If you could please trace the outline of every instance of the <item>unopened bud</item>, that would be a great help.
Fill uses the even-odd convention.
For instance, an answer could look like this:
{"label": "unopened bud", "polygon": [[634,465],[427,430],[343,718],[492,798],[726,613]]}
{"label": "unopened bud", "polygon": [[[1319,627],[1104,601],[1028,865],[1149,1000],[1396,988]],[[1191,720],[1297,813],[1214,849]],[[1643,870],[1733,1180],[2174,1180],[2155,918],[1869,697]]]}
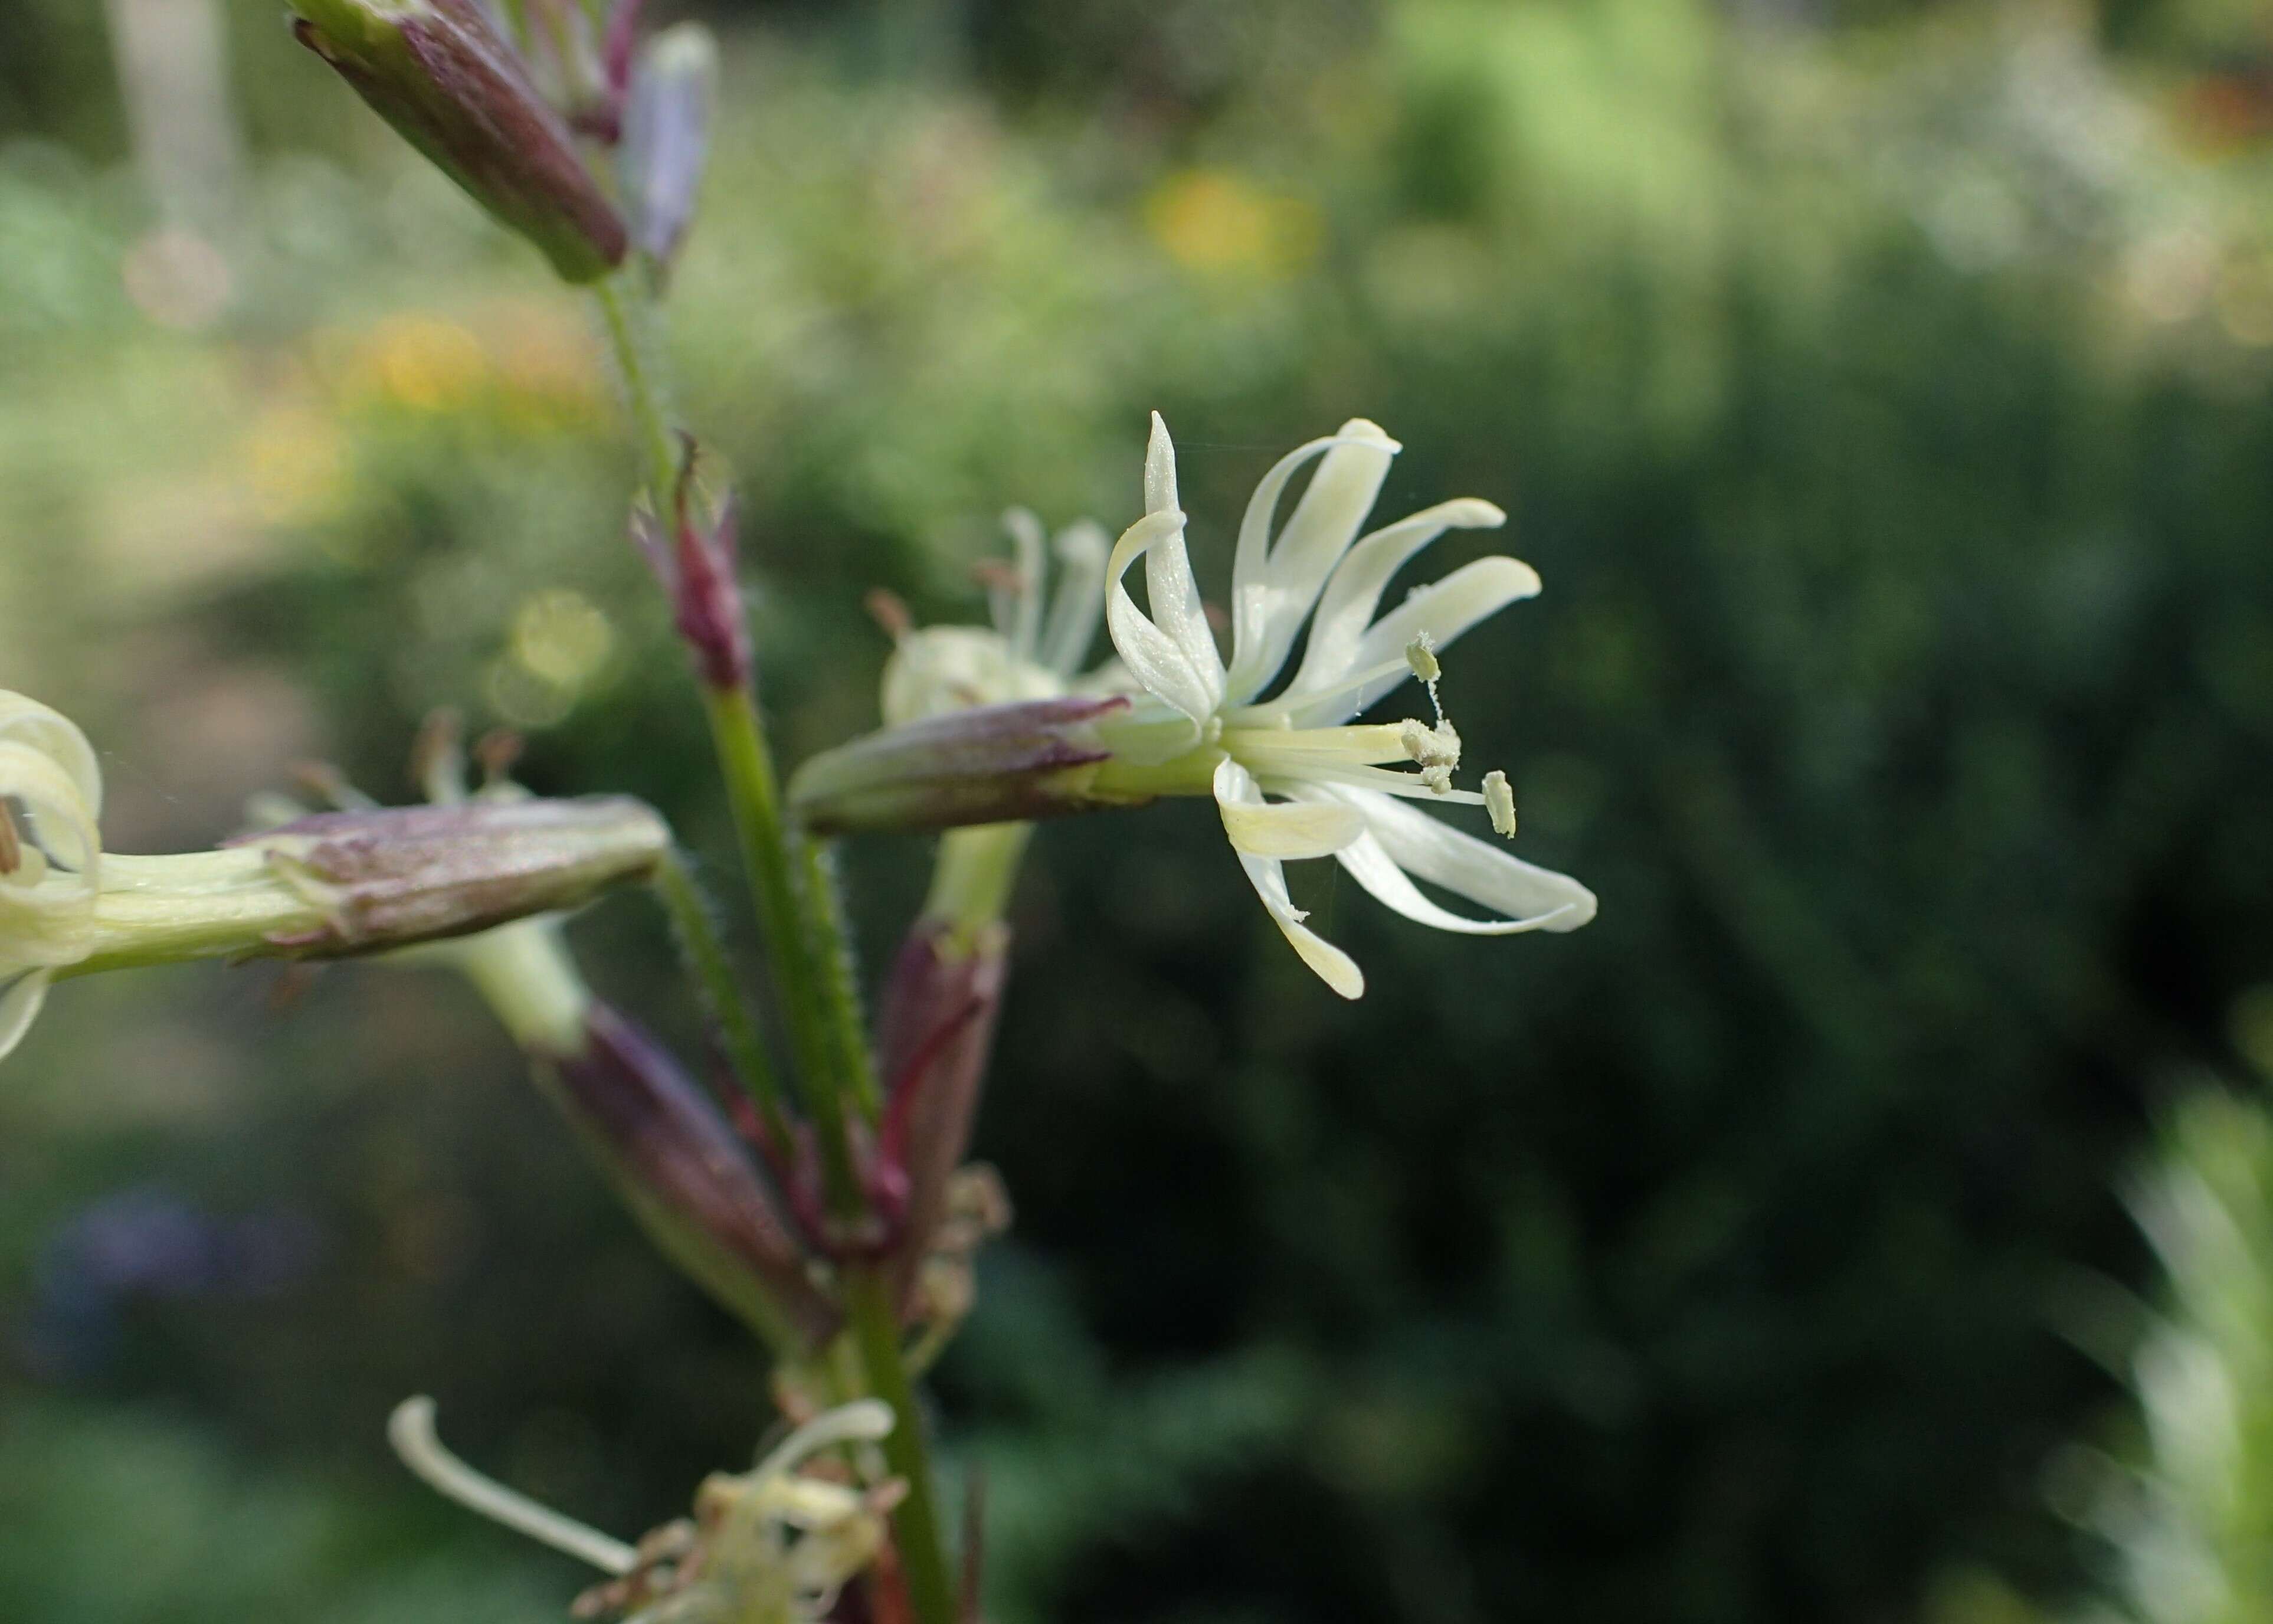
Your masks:
{"label": "unopened bud", "polygon": [[602,1004],[592,1003],[586,1012],[582,1045],[573,1053],[555,1055],[532,1049],[540,1077],[656,1242],[693,1278],[780,1348],[810,1350],[823,1344],[839,1323],[836,1311],[807,1276],[805,1256],[732,1130],[665,1049],[640,1026]]}
{"label": "unopened bud", "polygon": [[713,515],[706,515],[695,485],[694,445],[690,440],[673,498],[667,534],[663,518],[643,505],[633,509],[632,535],[672,602],[675,625],[706,687],[724,693],[746,686],[753,668],[753,651],[738,574],[738,517],[731,493]]}
{"label": "unopened bud", "polygon": [[638,248],[665,272],[674,260],[691,224],[708,158],[717,76],[717,50],[708,29],[690,22],[664,31],[647,48],[631,80],[624,125],[619,170],[634,208],[634,229]]}
{"label": "unopened bud", "polygon": [[267,934],[267,948],[289,956],[342,956],[470,934],[526,916],[579,907],[614,884],[647,878],[671,846],[669,828],[651,808],[628,797],[599,796],[571,800],[473,801],[456,804],[316,814],[236,843],[233,849],[259,853],[308,913],[306,923]]}
{"label": "unopened bud", "polygon": [[891,1094],[878,1151],[904,1180],[905,1205],[893,1259],[896,1284],[904,1297],[911,1291],[949,1206],[955,1176],[964,1162],[992,1049],[994,1031],[1007,976],[1009,930],[998,922],[968,932],[945,921],[919,921],[904,941],[883,991],[877,1023],[877,1063]]}
{"label": "unopened bud", "polygon": [[564,280],[592,282],[621,263],[628,249],[626,226],[579,155],[570,128],[535,86],[521,58],[493,26],[479,0],[293,0],[296,36],[337,71],[375,111],[493,215],[542,250]]}
{"label": "unopened bud", "polygon": [[791,778],[790,794],[796,815],[815,833],[914,831],[968,824],[1022,821],[1146,801],[1152,792],[1116,782],[1099,771],[1114,758],[1099,726],[1129,710],[1128,698],[1069,696],[952,711],[867,735],[810,760]]}

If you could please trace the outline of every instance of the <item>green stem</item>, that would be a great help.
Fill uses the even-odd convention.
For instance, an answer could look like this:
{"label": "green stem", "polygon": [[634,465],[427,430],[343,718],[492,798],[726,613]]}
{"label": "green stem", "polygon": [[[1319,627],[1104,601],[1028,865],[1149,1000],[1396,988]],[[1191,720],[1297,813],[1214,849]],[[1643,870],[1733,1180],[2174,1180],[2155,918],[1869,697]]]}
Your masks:
{"label": "green stem", "polygon": [[[818,844],[793,835],[784,820],[778,781],[754,696],[746,687],[723,691],[704,688],[703,699],[739,843],[822,1160],[830,1208],[841,1220],[858,1224],[866,1211],[853,1155],[848,1105],[874,1115],[877,1092],[863,1032],[846,935]],[[950,1581],[919,1415],[901,1350],[897,1314],[889,1278],[869,1267],[853,1267],[845,1272],[843,1291],[869,1389],[894,1410],[898,1424],[884,1445],[886,1456],[910,1490],[894,1515],[898,1551],[917,1624],[957,1624],[960,1609]],[[656,511],[668,502],[679,475],[677,447],[657,371],[641,341],[649,303],[630,272],[598,284],[594,293],[619,366]]]}
{"label": "green stem", "polygon": [[820,966],[844,952],[841,933],[822,933],[792,863],[793,839],[784,820],[779,789],[754,699],[746,689],[706,690],[703,696],[742,852],[799,1067],[807,1117],[815,1127],[831,1208],[840,1219],[857,1222],[864,1207],[844,1105],[848,1086],[838,1055],[839,1041],[829,1013],[838,992]]}
{"label": "green stem", "polygon": [[683,857],[675,852],[659,866],[654,885],[670,919],[683,959],[694,974],[709,1014],[718,1030],[736,1073],[752,1099],[774,1144],[785,1150],[791,1144],[780,1087],[738,979],[716,929],[708,903]]}
{"label": "green stem", "polygon": [[634,271],[627,270],[594,284],[593,291],[622,380],[641,453],[645,462],[649,499],[658,516],[665,515],[679,477],[679,455],[659,365],[649,347],[644,329],[649,322],[649,300],[638,290]]}
{"label": "green stem", "polygon": [[855,1267],[844,1277],[845,1304],[865,1368],[869,1391],[893,1409],[897,1423],[881,1446],[894,1472],[907,1484],[907,1494],[894,1512],[896,1543],[913,1613],[925,1624],[954,1624],[959,1614],[956,1587],[949,1573],[921,1417],[903,1358],[898,1320],[888,1277],[875,1269]]}
{"label": "green stem", "polygon": [[881,1101],[866,1034],[849,929],[844,918],[839,891],[824,843],[799,833],[797,838],[803,854],[803,891],[812,915],[818,973],[833,1059],[845,1095],[873,1125],[881,1118]]}

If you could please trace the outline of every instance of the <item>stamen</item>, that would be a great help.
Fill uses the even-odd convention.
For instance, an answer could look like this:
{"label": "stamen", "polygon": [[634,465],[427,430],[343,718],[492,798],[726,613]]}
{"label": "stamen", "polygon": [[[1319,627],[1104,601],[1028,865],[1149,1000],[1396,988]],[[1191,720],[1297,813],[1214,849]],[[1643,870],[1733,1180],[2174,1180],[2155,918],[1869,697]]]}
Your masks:
{"label": "stamen", "polygon": [[1504,838],[1512,838],[1517,832],[1517,815],[1512,790],[1504,771],[1494,770],[1487,774],[1482,780],[1482,791],[1486,806],[1495,831]]}
{"label": "stamen", "polygon": [[1415,720],[1403,723],[1400,738],[1405,749],[1421,769],[1420,777],[1433,792],[1440,795],[1451,792],[1452,771],[1458,767],[1461,752],[1461,740],[1438,707],[1438,725],[1432,729]]}
{"label": "stamen", "polygon": [[904,640],[913,628],[913,618],[904,601],[889,590],[880,587],[868,592],[863,601],[864,606],[872,619],[896,644]]}
{"label": "stamen", "polygon": [[11,876],[17,873],[22,866],[22,847],[11,808],[5,799],[0,799],[0,876]]}
{"label": "stamen", "polygon": [[761,1460],[753,1476],[760,1479],[788,1472],[806,1457],[838,1444],[877,1441],[891,1432],[896,1421],[892,1410],[881,1401],[859,1400],[821,1413],[796,1429]]}
{"label": "stamen", "polygon": [[1426,684],[1433,685],[1440,680],[1442,673],[1441,666],[1436,657],[1434,638],[1424,630],[1415,636],[1405,650],[1407,662],[1417,678]]}
{"label": "stamen", "polygon": [[311,799],[340,810],[376,810],[379,802],[356,789],[337,765],[319,761],[296,763],[289,774],[296,784]]}
{"label": "stamen", "polygon": [[618,1577],[631,1574],[640,1563],[636,1549],[537,1503],[475,1470],[441,1445],[434,1427],[435,1402],[423,1395],[405,1400],[391,1415],[387,1430],[390,1442],[407,1468],[446,1498],[550,1547]]}
{"label": "stamen", "polygon": [[495,790],[508,784],[514,769],[525,752],[526,741],[520,733],[506,728],[493,728],[484,733],[475,746],[474,754],[483,771],[485,789]]}
{"label": "stamen", "polygon": [[412,747],[410,765],[413,780],[420,784],[429,801],[437,805],[454,804],[467,798],[462,720],[455,710],[444,707],[431,710],[424,720]]}

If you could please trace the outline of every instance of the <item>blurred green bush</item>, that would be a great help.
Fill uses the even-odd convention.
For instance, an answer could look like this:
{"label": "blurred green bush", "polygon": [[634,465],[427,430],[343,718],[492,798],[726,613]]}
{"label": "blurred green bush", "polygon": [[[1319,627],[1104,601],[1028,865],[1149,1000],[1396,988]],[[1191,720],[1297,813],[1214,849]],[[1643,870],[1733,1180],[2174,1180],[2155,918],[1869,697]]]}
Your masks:
{"label": "blurred green bush", "polygon": [[[1263,924],[1199,806],[1050,829],[1018,907],[1024,944],[981,1139],[1021,1207],[941,1386],[949,1433],[991,1485],[998,1619],[1878,1620],[1911,1615],[1942,1573],[1985,1570],[2054,1597],[2093,1572],[2041,1491],[2041,1464],[2112,1389],[2055,1331],[2054,1287],[2078,1261],[2134,1280],[2149,1266],[2111,1187],[2173,1061],[2227,1057],[2227,1010],[2273,967],[2273,178],[2264,36],[2212,4],[2063,11],[1435,0],[1323,9],[1253,4],[778,10],[736,38],[727,143],[675,302],[683,393],[746,496],[769,695],[795,756],[870,725],[883,641],[858,611],[873,584],[968,618],[1002,505],[1126,522],[1146,409],[1176,426],[1203,580],[1222,581],[1234,514],[1279,450],[1362,412],[1405,441],[1385,510],[1472,492],[1503,503],[1548,592],[1452,651],[1444,695],[1477,760],[1509,766],[1534,854],[1597,887],[1603,917],[1576,937],[1482,945],[1409,929],[1321,874],[1298,898],[1369,965],[1365,1004],[1331,1009]],[[389,796],[416,717],[440,703],[529,732],[534,783],[648,794],[723,864],[725,844],[676,658],[620,533],[631,466],[580,313],[439,182],[394,162],[330,86],[246,25],[242,79],[259,138],[241,237],[211,261],[152,237],[79,46],[69,106],[17,94],[0,172],[0,680],[66,703],[105,741],[120,846],[209,840],[296,756],[322,752]],[[431,1389],[467,1453],[620,1534],[675,1514],[695,1477],[749,1446],[765,1406],[729,1330],[640,1252],[457,988],[405,974],[337,974],[277,1011],[251,972],[68,988],[0,1089],[0,1313],[14,1342],[0,1470],[46,1483],[89,1553],[127,1546],[139,1504],[105,1462],[154,1449],[327,1487],[392,1527],[443,1530],[380,1458],[378,1421],[402,1392]],[[90,1263],[74,1225],[154,1184],[178,1229],[268,1218],[312,1239],[296,1273]],[[598,981],[686,1032],[656,925],[623,903],[577,927]],[[304,1533],[268,1560],[311,1596],[387,1587],[423,1538],[374,1535],[344,1559]],[[881,842],[851,853],[863,934],[885,949],[913,898],[921,852]],[[199,1617],[42,1580],[43,1617]],[[60,1536],[0,1517],[0,1585]],[[69,10],[16,9],[0,40],[79,40]],[[524,1561],[501,1535],[454,1549]]]}

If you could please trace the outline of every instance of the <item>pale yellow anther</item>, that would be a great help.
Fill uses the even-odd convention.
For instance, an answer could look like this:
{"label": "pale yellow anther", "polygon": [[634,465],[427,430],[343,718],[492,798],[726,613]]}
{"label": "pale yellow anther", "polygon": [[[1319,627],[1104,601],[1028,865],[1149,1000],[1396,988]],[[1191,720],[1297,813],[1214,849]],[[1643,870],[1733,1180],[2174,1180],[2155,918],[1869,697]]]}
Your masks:
{"label": "pale yellow anther", "polygon": [[1513,838],[1517,831],[1517,815],[1512,790],[1504,771],[1494,770],[1484,777],[1482,786],[1486,808],[1496,832],[1504,838]]}
{"label": "pale yellow anther", "polygon": [[1459,763],[1461,750],[1460,736],[1447,720],[1442,720],[1433,728],[1412,719],[1402,724],[1399,739],[1407,752],[1421,770],[1419,776],[1436,794],[1448,793],[1452,786],[1452,774]]}
{"label": "pale yellow anther", "polygon": [[1436,657],[1434,639],[1424,631],[1414,637],[1405,650],[1405,659],[1417,679],[1427,684],[1433,684],[1440,680],[1442,673],[1441,665]]}

